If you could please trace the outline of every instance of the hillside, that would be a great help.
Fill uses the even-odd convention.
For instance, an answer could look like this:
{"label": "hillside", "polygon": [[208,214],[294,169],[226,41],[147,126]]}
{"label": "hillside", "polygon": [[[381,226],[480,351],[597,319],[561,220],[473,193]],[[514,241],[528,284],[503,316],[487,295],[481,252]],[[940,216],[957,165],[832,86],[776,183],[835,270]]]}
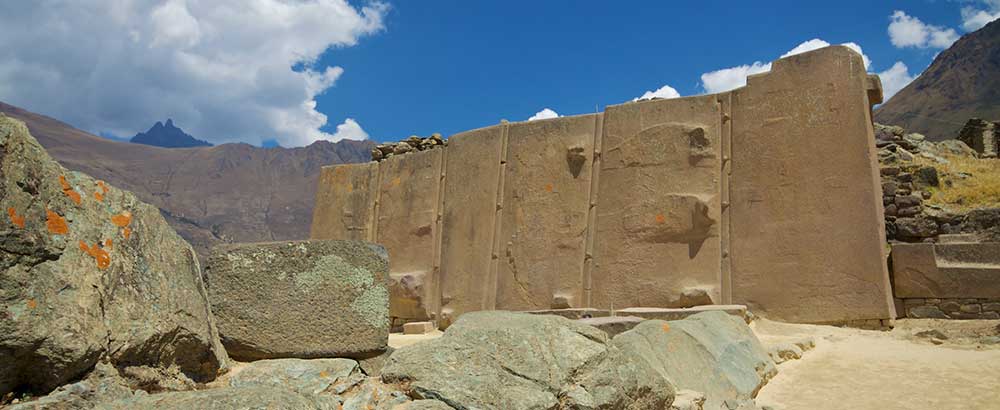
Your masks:
{"label": "hillside", "polygon": [[875,122],[900,125],[914,132],[925,134],[929,139],[937,141],[954,138],[967,120],[974,117],[992,120],[1000,119],[1000,19],[974,32],[967,34],[946,50],[942,51],[924,73],[875,111]]}
{"label": "hillside", "polygon": [[260,148],[245,144],[227,144],[211,147],[187,148],[165,148],[113,141],[92,135],[54,119],[0,102],[0,111],[25,122],[32,133],[54,158],[68,168],[83,172],[135,193],[141,200],[156,205],[175,229],[192,244],[203,259],[212,245],[222,242],[243,242],[300,239],[308,237],[319,169],[324,165],[368,161],[373,143],[368,141],[317,142],[302,148]]}

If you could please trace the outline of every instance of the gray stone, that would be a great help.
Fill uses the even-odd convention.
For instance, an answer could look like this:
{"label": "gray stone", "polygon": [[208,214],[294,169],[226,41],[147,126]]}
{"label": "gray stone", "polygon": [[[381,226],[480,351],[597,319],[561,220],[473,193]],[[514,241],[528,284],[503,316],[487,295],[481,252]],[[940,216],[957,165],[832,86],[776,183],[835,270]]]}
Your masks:
{"label": "gray stone", "polygon": [[938,305],[938,306],[942,311],[950,313],[951,312],[955,312],[960,310],[961,306],[959,303],[952,301],[945,301]]}
{"label": "gray stone", "polygon": [[905,238],[922,238],[934,236],[938,233],[938,226],[933,220],[919,216],[908,218],[898,218],[895,222],[897,229],[897,236]]}
{"label": "gray stone", "polygon": [[636,361],[645,361],[659,373],[665,375],[677,388],[703,392],[707,398],[705,408],[718,409],[727,401],[738,403],[750,403],[764,384],[777,373],[777,368],[750,328],[740,318],[721,312],[703,312],[683,320],[669,321],[652,320],[641,323],[632,330],[616,336],[611,343]]}
{"label": "gray stone", "polygon": [[293,391],[306,395],[314,395],[322,393],[339,381],[342,382],[349,377],[360,373],[359,365],[355,360],[341,358],[333,359],[285,359],[262,360],[249,363],[246,368],[230,378],[229,385],[236,388],[266,386],[271,386]]}
{"label": "gray stone", "polygon": [[334,396],[308,396],[285,389],[267,386],[256,386],[247,388],[227,388],[181,392],[176,392],[148,395],[138,395],[132,398],[124,399],[98,405],[94,409],[101,410],[161,409],[172,410],[213,409],[220,410],[255,409],[312,410],[339,410],[342,403]]}
{"label": "gray stone", "polygon": [[198,261],[191,247],[168,226],[157,208],[139,201],[133,194],[116,188],[81,173],[67,171],[52,159],[29,133],[23,123],[0,115],[0,176],[0,207],[6,214],[0,233],[0,397],[16,387],[40,394],[84,375],[104,357],[116,367],[146,366],[174,368],[195,381],[210,381],[224,368],[226,359],[209,309]]}
{"label": "gray stone", "polygon": [[922,167],[917,170],[916,174],[918,181],[930,186],[939,186],[940,182],[938,173],[936,167]]}
{"label": "gray stone", "polygon": [[982,304],[982,310],[985,312],[1000,312],[1000,303],[986,303]]}
{"label": "gray stone", "polygon": [[896,196],[894,202],[900,209],[917,206],[921,205],[922,201],[921,197],[906,195],[908,196]]}
{"label": "gray stone", "polygon": [[610,316],[608,317],[600,317],[581,319],[577,320],[577,322],[593,326],[605,332],[610,338],[616,335],[632,329],[638,324],[647,319],[633,316]]}
{"label": "gray stone", "polygon": [[491,311],[465,313],[439,338],[398,349],[390,358],[381,375],[386,383],[402,383],[410,387],[412,396],[440,400],[455,408],[547,409],[552,408],[663,409],[673,400],[674,388],[645,363],[630,355],[624,355],[614,346],[609,344],[606,334],[598,329],[557,316]]}
{"label": "gray stone", "polygon": [[385,363],[394,351],[396,349],[389,347],[383,352],[375,356],[359,360],[358,362],[363,373],[369,376],[379,376]]}
{"label": "gray stone", "polygon": [[705,395],[702,393],[690,390],[680,390],[676,393],[676,397],[669,410],[702,410],[706,399]]}
{"label": "gray stone", "polygon": [[958,309],[962,312],[967,313],[980,313],[982,310],[981,306],[977,304],[969,304],[965,305],[961,305],[960,309]]}
{"label": "gray stone", "polygon": [[634,316],[647,319],[668,320],[679,320],[704,312],[711,312],[720,311],[738,317],[749,323],[749,316],[746,306],[742,305],[705,305],[688,308],[628,308],[616,311],[619,315]]}
{"label": "gray stone", "polygon": [[364,242],[331,240],[232,245],[216,247],[213,251],[206,274],[208,278],[213,311],[217,318],[223,342],[231,357],[241,360],[255,360],[273,358],[304,358],[347,357],[361,359],[377,355],[386,350],[389,327],[388,257],[382,247]]}
{"label": "gray stone", "polygon": [[77,410],[92,409],[98,404],[104,402],[132,398],[133,390],[128,386],[128,382],[122,378],[114,367],[107,363],[98,363],[93,371],[80,381],[60,387],[46,396],[17,405],[5,408],[9,410],[48,409]]}
{"label": "gray stone", "polygon": [[416,400],[405,404],[392,410],[454,410],[452,407],[438,400]]}
{"label": "gray stone", "polygon": [[768,347],[768,353],[771,358],[777,365],[789,360],[796,360],[801,358],[803,354],[803,349],[797,345],[792,343],[781,343]]}
{"label": "gray stone", "polygon": [[917,306],[909,309],[908,312],[908,317],[913,318],[925,318],[946,319],[950,318],[947,315],[935,306]]}

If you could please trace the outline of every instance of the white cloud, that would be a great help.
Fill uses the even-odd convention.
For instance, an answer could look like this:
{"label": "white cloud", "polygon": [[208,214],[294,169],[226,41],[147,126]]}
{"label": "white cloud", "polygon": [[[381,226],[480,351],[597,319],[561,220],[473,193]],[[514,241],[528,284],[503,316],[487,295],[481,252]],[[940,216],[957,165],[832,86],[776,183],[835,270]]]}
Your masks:
{"label": "white cloud", "polygon": [[969,6],[963,7],[961,11],[963,22],[962,26],[965,31],[969,32],[977,30],[989,23],[1000,18],[1000,0],[986,0],[981,2],[986,6],[986,10],[979,9],[975,7]]}
{"label": "white cloud", "polygon": [[[758,61],[751,64],[727,68],[701,74],[702,88],[708,93],[719,93],[746,86],[746,76],[760,73],[769,72],[772,63],[763,63]],[[829,46],[831,44],[821,39],[811,39],[800,44],[779,57],[783,58]],[[841,44],[856,51],[861,55],[866,69],[871,64],[871,60],[863,52],[861,47],[854,42]]]}
{"label": "white cloud", "polygon": [[315,65],[320,56],[331,48],[354,46],[361,37],[381,31],[387,6],[377,3],[357,9],[344,0],[168,0],[66,1],[0,2],[0,100],[55,117],[92,132],[128,136],[168,117],[194,136],[217,143],[238,140],[256,143],[261,137],[275,136],[283,146],[302,146],[319,139],[363,138],[367,136],[354,119],[346,119],[333,134],[322,131],[329,119],[316,109],[315,97],[331,88],[345,72],[341,67]]}
{"label": "white cloud", "polygon": [[891,21],[888,27],[888,34],[893,45],[898,48],[914,47],[919,48],[947,48],[960,37],[954,29],[926,24],[916,17],[910,16],[902,11],[896,10],[890,17]]}
{"label": "white cloud", "polygon": [[673,98],[677,98],[681,97],[678,91],[669,85],[665,85],[654,91],[647,91],[641,96],[633,100],[634,101],[658,98],[668,99]]}
{"label": "white cloud", "polygon": [[759,61],[749,65],[743,65],[709,72],[701,75],[702,86],[707,93],[717,93],[732,90],[746,85],[746,76],[770,71],[771,63],[761,63]]}
{"label": "white cloud", "polygon": [[346,139],[357,140],[364,140],[369,138],[369,136],[353,118],[347,118],[343,123],[339,124],[336,128],[333,139],[336,140]]}
{"label": "white cloud", "polygon": [[558,113],[553,110],[548,108],[545,108],[540,111],[533,115],[534,116],[529,117],[527,121],[541,120],[544,119],[556,118],[560,116]]}
{"label": "white cloud", "polygon": [[893,66],[886,70],[878,73],[883,87],[883,100],[888,101],[894,95],[917,77],[910,74],[906,65],[902,61],[897,61]]}

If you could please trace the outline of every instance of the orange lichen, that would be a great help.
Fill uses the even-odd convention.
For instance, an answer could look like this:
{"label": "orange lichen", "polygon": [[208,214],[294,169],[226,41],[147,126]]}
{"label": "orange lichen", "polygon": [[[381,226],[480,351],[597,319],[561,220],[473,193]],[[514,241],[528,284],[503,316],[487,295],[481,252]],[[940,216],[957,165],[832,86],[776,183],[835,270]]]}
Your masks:
{"label": "orange lichen", "polygon": [[329,375],[330,374],[326,371],[322,371],[319,373],[319,377],[324,378],[328,377]]}
{"label": "orange lichen", "polygon": [[104,181],[96,181],[96,186],[98,184],[99,190],[94,192],[94,196],[97,201],[103,202],[105,194],[109,191],[109,188],[105,185]]}
{"label": "orange lichen", "polygon": [[665,332],[668,332],[670,329],[670,327],[668,323],[664,323],[662,326],[662,330]]}
{"label": "orange lichen", "polygon": [[98,268],[102,270],[110,266],[110,255],[96,243],[92,246],[88,246],[85,242],[81,241],[79,243],[81,250],[94,258]]}
{"label": "orange lichen", "polygon": [[93,193],[95,198],[98,202],[103,202],[104,197],[102,192],[101,194],[100,190]]}
{"label": "orange lichen", "polygon": [[545,189],[548,192],[553,192],[554,188],[555,187],[551,184],[546,184]]}
{"label": "orange lichen", "polygon": [[112,238],[111,240],[110,238],[105,240],[105,248],[110,249],[108,250],[112,249],[112,244],[113,246]]}
{"label": "orange lichen", "polygon": [[51,210],[46,208],[47,219],[46,224],[48,231],[52,234],[65,235],[69,232],[69,228],[65,218],[64,218],[55,212]]}
{"label": "orange lichen", "polygon": [[128,211],[123,211],[122,213],[115,215],[111,216],[111,221],[117,226],[123,228],[127,227],[130,224],[132,217],[131,213]]}
{"label": "orange lichen", "polygon": [[60,183],[62,187],[63,193],[69,197],[75,204],[79,205],[83,202],[80,194],[75,191],[63,175],[60,175]]}
{"label": "orange lichen", "polygon": [[29,309],[35,309],[37,306],[37,301],[33,299],[29,299],[26,303],[26,307]]}
{"label": "orange lichen", "polygon": [[8,210],[8,212],[11,223],[19,228],[25,228],[25,220],[23,216],[18,216],[15,208],[11,207]]}
{"label": "orange lichen", "polygon": [[100,188],[103,194],[104,194],[108,193],[109,189],[106,185],[104,181],[99,180],[99,181],[96,182],[97,184]]}
{"label": "orange lichen", "polygon": [[129,239],[129,238],[131,234],[131,229],[127,227],[122,230],[122,234],[125,239]]}
{"label": "orange lichen", "polygon": [[656,223],[658,224],[662,224],[666,222],[666,217],[662,214],[657,214],[655,217]]}

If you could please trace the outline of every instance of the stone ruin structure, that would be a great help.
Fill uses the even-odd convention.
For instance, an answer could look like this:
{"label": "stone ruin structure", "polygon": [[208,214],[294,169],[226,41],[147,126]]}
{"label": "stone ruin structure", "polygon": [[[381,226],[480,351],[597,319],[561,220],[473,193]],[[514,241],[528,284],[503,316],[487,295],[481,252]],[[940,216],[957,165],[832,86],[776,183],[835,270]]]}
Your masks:
{"label": "stone ruin structure", "polygon": [[987,121],[977,118],[973,118],[968,121],[959,133],[958,139],[972,148],[984,157],[996,158],[1000,149],[998,146],[998,140],[1000,140],[1000,123]]}
{"label": "stone ruin structure", "polygon": [[482,310],[528,310],[562,308],[676,307],[684,295],[703,293],[715,304],[742,304],[773,319],[814,323],[877,322],[895,317],[886,259],[883,211],[870,108],[882,100],[879,78],[867,74],[860,55],[845,47],[835,46],[776,60],[769,72],[748,77],[746,86],[725,93],[611,105],[601,113],[497,125],[451,135],[445,148],[393,156],[383,161],[325,167],[320,178],[311,235],[312,239],[354,239],[381,243],[390,252],[391,314],[396,323],[432,319],[445,328],[463,313]]}

